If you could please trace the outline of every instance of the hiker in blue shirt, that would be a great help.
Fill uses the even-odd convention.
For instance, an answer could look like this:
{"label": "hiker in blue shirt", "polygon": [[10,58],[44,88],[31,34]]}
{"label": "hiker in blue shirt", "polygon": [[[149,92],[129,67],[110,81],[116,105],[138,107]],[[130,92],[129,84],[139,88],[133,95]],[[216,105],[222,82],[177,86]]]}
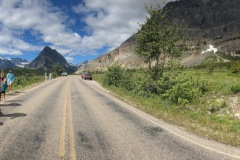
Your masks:
{"label": "hiker in blue shirt", "polygon": [[8,89],[7,79],[6,78],[2,81],[1,88],[0,99],[1,101],[1,96],[3,93],[4,103],[6,100],[5,99],[5,95],[7,94],[5,94],[7,87]]}
{"label": "hiker in blue shirt", "polygon": [[15,78],[14,75],[10,69],[9,72],[6,77],[7,79],[8,88],[9,92],[11,92],[12,86],[13,83]]}

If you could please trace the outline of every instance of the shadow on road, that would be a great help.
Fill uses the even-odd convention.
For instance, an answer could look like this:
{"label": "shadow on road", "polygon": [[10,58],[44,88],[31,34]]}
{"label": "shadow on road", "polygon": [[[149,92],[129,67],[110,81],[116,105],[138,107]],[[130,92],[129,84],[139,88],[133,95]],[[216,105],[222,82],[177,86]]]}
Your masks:
{"label": "shadow on road", "polygon": [[[6,103],[8,102],[4,103],[0,104],[0,106],[11,106],[16,107],[17,106],[21,106],[21,104],[17,103]],[[7,101],[9,102],[11,101]]]}
{"label": "shadow on road", "polygon": [[17,113],[7,114],[3,114],[3,112],[0,116],[3,117],[12,117],[9,119],[15,119],[15,118],[27,116],[27,114],[21,113]]}
{"label": "shadow on road", "polygon": [[25,92],[20,91],[16,91],[14,92],[8,92],[7,95],[11,96],[15,96],[23,93],[27,93]]}
{"label": "shadow on road", "polygon": [[4,125],[3,124],[3,122],[0,122],[0,126]]}
{"label": "shadow on road", "polygon": [[23,102],[23,100],[9,100],[6,102]]}

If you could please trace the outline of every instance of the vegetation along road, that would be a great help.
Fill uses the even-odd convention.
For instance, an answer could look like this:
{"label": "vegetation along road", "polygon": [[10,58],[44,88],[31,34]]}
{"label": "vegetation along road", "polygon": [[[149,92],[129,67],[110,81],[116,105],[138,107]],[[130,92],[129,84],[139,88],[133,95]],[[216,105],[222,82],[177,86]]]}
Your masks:
{"label": "vegetation along road", "polygon": [[15,92],[7,95],[7,102],[0,104],[3,113],[0,117],[0,160],[7,160],[16,159],[21,160],[38,159],[50,160],[59,159],[107,159],[116,160],[121,159],[125,160],[130,159],[142,159],[146,160],[173,159],[195,159],[213,160],[226,159],[240,159],[240,149],[238,148],[227,146],[200,138],[185,132],[184,130],[176,126],[171,125],[144,113],[121,101],[115,98],[110,95],[94,81],[86,81],[81,79],[80,76],[66,76],[47,81],[30,89]]}

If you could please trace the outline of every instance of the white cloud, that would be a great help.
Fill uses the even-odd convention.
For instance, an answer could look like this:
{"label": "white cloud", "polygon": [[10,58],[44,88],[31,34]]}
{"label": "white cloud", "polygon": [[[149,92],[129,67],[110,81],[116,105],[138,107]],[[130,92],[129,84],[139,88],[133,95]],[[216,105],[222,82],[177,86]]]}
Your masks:
{"label": "white cloud", "polygon": [[[69,16],[67,12],[62,11],[51,3],[49,0],[0,0],[0,54],[21,54],[28,51],[40,51],[45,43],[50,44],[55,47],[58,51],[64,55],[75,55],[79,54],[83,55],[96,53],[96,50],[108,46],[108,48],[115,48],[137,31],[139,27],[137,23],[143,23],[147,14],[144,8],[144,3],[156,3],[156,0],[95,0],[85,0],[84,3],[77,4],[71,8],[80,18],[75,20],[75,19]],[[26,31],[30,32],[30,36],[43,42],[33,44],[25,36]],[[86,23],[86,26],[73,26],[76,20]],[[82,31],[80,34],[79,30],[84,30],[86,33],[86,28],[89,32],[88,35],[84,35]]]}
{"label": "white cloud", "polygon": [[[32,30],[39,33],[44,34],[44,28],[42,29],[39,27],[43,18],[43,16],[47,15],[48,4],[47,1],[36,1],[26,0],[22,1],[18,0],[3,0],[1,1],[0,2],[0,8],[1,12],[0,17],[0,43],[1,41],[0,46],[1,50],[0,54],[18,55],[21,54],[26,51],[34,51],[38,50],[44,47],[36,46],[35,46],[23,39],[24,35],[25,31],[27,31]],[[45,28],[47,28],[46,25]]]}
{"label": "white cloud", "polygon": [[22,51],[32,51],[40,49],[36,46],[33,46],[26,42],[21,39],[21,35],[20,37],[16,37],[22,34],[20,33],[22,32],[12,31],[5,27],[1,26],[0,27],[0,54],[19,55],[20,55],[24,52]]}
{"label": "white cloud", "polygon": [[72,57],[71,57],[65,57],[65,58],[69,64],[70,63],[74,60]]}
{"label": "white cloud", "polygon": [[104,45],[108,45],[112,48],[116,47],[132,35],[138,31],[139,27],[138,23],[143,23],[146,19],[147,14],[144,7],[144,4],[148,3],[154,4],[159,3],[155,0],[130,0],[132,1],[126,0],[97,0],[99,1],[93,0],[85,0],[84,3],[73,7],[73,10],[77,13],[85,14],[84,21],[92,32],[92,36],[83,37],[82,41],[84,46],[92,47],[94,48],[98,48]]}
{"label": "white cloud", "polygon": [[51,48],[56,50],[63,55],[65,55],[70,54],[73,50],[65,47],[61,47],[53,45],[49,47],[51,47]]}

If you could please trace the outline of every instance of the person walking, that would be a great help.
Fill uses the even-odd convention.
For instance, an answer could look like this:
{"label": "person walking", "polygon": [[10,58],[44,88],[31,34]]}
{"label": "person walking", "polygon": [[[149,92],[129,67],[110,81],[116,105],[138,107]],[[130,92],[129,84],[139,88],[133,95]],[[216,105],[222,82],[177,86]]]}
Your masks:
{"label": "person walking", "polygon": [[49,73],[49,80],[52,80],[52,73]]}
{"label": "person walking", "polygon": [[1,90],[3,79],[4,81],[5,75],[3,71],[2,71],[1,70],[0,79],[0,90]]}
{"label": "person walking", "polygon": [[13,72],[12,74],[12,70],[9,70],[9,71],[6,77],[7,79],[8,88],[9,92],[11,92],[13,83],[15,78]]}
{"label": "person walking", "polygon": [[6,101],[6,97],[5,99],[6,95],[5,92],[6,94],[6,89],[8,88],[7,81],[6,77],[2,82],[1,85],[0,99],[1,102],[1,97],[3,93],[3,98],[5,103]]}
{"label": "person walking", "polygon": [[48,78],[48,73],[46,71],[44,75],[45,77],[45,82]]}

